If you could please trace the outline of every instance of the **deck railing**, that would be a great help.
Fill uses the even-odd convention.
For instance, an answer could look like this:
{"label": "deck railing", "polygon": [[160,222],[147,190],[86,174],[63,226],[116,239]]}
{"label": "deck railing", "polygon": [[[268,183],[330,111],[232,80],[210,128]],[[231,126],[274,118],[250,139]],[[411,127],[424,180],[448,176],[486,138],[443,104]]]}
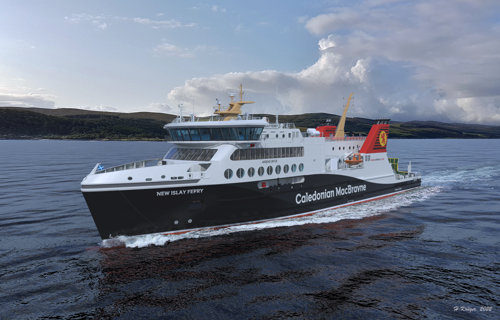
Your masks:
{"label": "deck railing", "polygon": [[96,174],[103,173],[119,171],[133,169],[148,167],[150,167],[158,165],[158,162],[164,160],[161,158],[157,158],[159,159],[151,159],[138,161],[126,164],[120,165],[105,169],[96,171]]}

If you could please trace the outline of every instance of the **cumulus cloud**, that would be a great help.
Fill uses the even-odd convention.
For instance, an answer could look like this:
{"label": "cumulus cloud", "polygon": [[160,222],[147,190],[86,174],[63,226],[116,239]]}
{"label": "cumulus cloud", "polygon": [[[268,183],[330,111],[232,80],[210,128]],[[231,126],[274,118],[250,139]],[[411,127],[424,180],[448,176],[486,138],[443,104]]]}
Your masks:
{"label": "cumulus cloud", "polygon": [[350,2],[309,19],[300,19],[311,34],[323,36],[318,43],[320,57],[315,64],[297,73],[285,73],[273,70],[216,75],[212,77],[191,79],[182,86],[173,89],[168,96],[171,101],[202,101],[209,106],[213,105],[213,99],[235,89],[242,82],[248,95],[261,104],[251,107],[260,112],[274,113],[277,109],[284,113],[323,112],[342,113],[342,97],[347,97],[351,91],[355,93],[354,107],[349,111],[349,115],[373,118],[387,116],[397,120],[430,120],[500,124],[500,65],[498,25],[491,21],[500,13],[500,4],[494,1],[444,0],[401,1],[389,0],[370,0],[357,5]]}
{"label": "cumulus cloud", "polygon": [[4,93],[0,92],[0,106],[17,107],[22,107],[29,108],[33,107],[38,108],[45,108],[50,109],[55,108],[55,104],[54,99],[57,98],[53,95],[48,94],[28,93]]}
{"label": "cumulus cloud", "polygon": [[149,105],[140,107],[140,111],[166,113],[170,113],[172,112],[172,108],[168,105],[164,103],[150,103]]}

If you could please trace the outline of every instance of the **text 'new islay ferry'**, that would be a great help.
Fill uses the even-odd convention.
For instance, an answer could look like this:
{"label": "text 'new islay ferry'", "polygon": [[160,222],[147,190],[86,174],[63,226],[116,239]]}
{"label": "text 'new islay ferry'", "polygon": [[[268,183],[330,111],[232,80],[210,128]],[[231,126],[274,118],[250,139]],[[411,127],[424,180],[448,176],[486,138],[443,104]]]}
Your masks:
{"label": "text 'new islay ferry'", "polygon": [[345,136],[344,129],[346,114],[352,94],[347,101],[343,114],[337,126],[325,121],[317,127],[302,132],[291,123],[269,123],[266,118],[257,118],[241,111],[242,106],[253,101],[243,101],[243,93],[240,85],[239,101],[235,101],[233,93],[228,108],[221,108],[220,101],[211,119],[198,119],[192,114],[188,119],[183,117],[181,108],[179,117],[163,127],[168,131],[167,140],[174,144],[163,158],[139,161],[107,168],[97,164],[81,183],[81,189],[102,240],[121,235],[135,235],[155,233],[179,233],[198,229],[223,227],[240,224],[301,216],[350,204],[373,200],[403,192],[421,185],[420,174],[411,172],[411,163],[406,172],[399,171],[398,159],[388,158],[386,150],[389,132],[389,119],[376,120],[367,136],[351,137]]}

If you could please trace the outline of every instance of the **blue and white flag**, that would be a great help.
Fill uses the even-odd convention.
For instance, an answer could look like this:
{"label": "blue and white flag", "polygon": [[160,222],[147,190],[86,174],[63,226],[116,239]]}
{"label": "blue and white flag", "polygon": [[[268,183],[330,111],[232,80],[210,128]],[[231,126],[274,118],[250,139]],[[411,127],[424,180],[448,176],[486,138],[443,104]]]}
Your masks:
{"label": "blue and white flag", "polygon": [[100,171],[104,169],[105,168],[101,165],[99,165],[97,169]]}

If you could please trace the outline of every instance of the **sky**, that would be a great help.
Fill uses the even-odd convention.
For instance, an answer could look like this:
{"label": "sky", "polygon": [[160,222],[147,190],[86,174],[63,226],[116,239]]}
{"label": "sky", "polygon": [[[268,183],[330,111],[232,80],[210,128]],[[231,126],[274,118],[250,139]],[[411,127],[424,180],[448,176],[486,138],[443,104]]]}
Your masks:
{"label": "sky", "polygon": [[176,114],[181,103],[187,110],[201,116],[211,114],[218,98],[227,106],[229,93],[237,92],[239,84],[243,84],[244,100],[256,101],[242,109],[248,113],[295,114],[318,112],[341,114],[347,97],[355,93],[347,116],[376,119],[384,116],[398,121],[425,120],[500,125],[500,1],[496,0],[356,0],[292,1],[288,0],[248,1],[132,1],[0,0],[0,106],[52,108],[78,108],[92,110],[127,112],[149,111]]}

